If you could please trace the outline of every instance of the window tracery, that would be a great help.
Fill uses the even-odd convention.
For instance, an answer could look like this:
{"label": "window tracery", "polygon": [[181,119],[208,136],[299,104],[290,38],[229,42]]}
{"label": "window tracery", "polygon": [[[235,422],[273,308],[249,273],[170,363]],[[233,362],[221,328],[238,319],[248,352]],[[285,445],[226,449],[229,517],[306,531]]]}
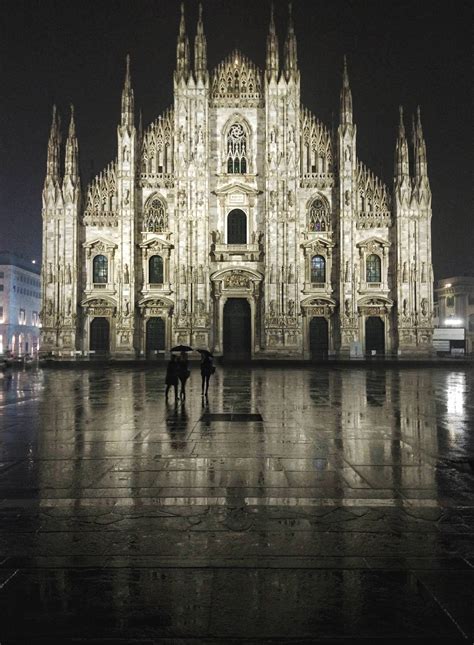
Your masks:
{"label": "window tracery", "polygon": [[247,136],[243,125],[239,123],[233,123],[229,129],[227,136],[227,172],[230,174],[245,174],[247,171]]}
{"label": "window tracery", "polygon": [[149,199],[145,208],[144,219],[144,231],[158,233],[166,231],[168,227],[168,221],[165,206],[162,200],[158,196],[154,196],[150,199]]}
{"label": "window tracery", "polygon": [[329,208],[326,202],[322,199],[318,197],[311,202],[309,213],[309,230],[315,232],[322,232],[330,230]]}

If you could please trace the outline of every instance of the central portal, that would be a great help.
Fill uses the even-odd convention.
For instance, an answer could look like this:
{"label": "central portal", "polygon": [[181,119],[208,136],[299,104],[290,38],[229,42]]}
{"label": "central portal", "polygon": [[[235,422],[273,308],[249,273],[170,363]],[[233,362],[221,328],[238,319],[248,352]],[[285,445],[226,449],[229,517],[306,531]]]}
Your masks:
{"label": "central portal", "polygon": [[223,342],[223,350],[224,358],[232,360],[249,360],[251,356],[251,314],[249,302],[244,298],[230,298],[225,302],[224,309]]}

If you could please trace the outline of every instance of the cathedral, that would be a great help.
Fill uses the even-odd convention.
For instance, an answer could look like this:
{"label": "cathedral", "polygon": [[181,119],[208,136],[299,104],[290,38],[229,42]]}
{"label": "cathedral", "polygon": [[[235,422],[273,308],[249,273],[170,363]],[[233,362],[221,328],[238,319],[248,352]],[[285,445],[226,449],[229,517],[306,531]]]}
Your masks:
{"label": "cathedral", "polygon": [[433,279],[431,249],[431,196],[420,110],[414,118],[409,146],[401,108],[395,146],[393,187],[389,189],[358,157],[348,69],[344,60],[338,123],[331,130],[301,104],[297,43],[290,9],[285,44],[280,52],[272,11],[266,45],[266,63],[263,71],[239,51],[232,51],[213,71],[208,69],[206,40],[201,7],[191,50],[182,6],[177,43],[172,106],[144,129],[136,113],[130,62],[127,58],[115,157],[84,189],[81,185],[73,108],[64,148],[55,108],[47,150],[47,172],[43,192],[42,351],[64,357],[106,355],[117,358],[156,358],[178,343],[207,349],[228,359],[303,359],[388,354],[429,354],[433,328]]}

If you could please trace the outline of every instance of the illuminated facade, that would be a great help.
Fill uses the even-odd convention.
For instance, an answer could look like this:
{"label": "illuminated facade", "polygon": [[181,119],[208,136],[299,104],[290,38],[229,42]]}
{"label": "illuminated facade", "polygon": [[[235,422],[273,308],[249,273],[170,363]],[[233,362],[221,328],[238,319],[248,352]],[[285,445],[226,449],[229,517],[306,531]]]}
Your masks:
{"label": "illuminated facade", "polygon": [[60,167],[61,139],[55,111],[48,146],[47,174],[43,194],[43,347],[62,355],[103,351],[118,357],[145,356],[183,342],[231,357],[292,358],[371,352],[428,353],[431,346],[433,301],[431,249],[431,193],[427,174],[426,151],[419,111],[413,125],[412,156],[406,139],[402,111],[396,144],[393,193],[358,158],[348,71],[344,64],[338,128],[332,132],[301,104],[296,39],[290,14],[282,61],[272,15],[269,28],[265,70],[261,70],[237,50],[209,73],[207,66],[206,41],[200,12],[194,44],[193,66],[183,11],[178,34],[173,106],[144,129],[136,121],[130,66],[128,57],[117,136],[117,157],[80,193],[78,149],[73,113],[66,142],[64,174]]}
{"label": "illuminated facade", "polygon": [[0,252],[0,354],[9,351],[18,356],[37,353],[40,334],[40,319],[39,315],[41,302],[40,286],[40,277],[38,268],[23,258],[11,252]]}

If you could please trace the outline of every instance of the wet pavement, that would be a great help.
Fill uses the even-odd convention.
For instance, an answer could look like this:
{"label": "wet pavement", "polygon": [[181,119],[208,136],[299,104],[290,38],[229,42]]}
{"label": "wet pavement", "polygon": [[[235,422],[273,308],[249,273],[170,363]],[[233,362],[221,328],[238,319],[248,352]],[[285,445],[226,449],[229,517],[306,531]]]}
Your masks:
{"label": "wet pavement", "polygon": [[201,400],[198,369],[191,375],[185,404],[165,403],[162,369],[53,370],[14,372],[11,379],[0,375],[0,643],[135,642],[139,643],[332,642],[426,638],[431,642],[472,641],[474,561],[474,377],[472,368],[373,368],[321,367],[313,368],[218,368],[207,403]]}

